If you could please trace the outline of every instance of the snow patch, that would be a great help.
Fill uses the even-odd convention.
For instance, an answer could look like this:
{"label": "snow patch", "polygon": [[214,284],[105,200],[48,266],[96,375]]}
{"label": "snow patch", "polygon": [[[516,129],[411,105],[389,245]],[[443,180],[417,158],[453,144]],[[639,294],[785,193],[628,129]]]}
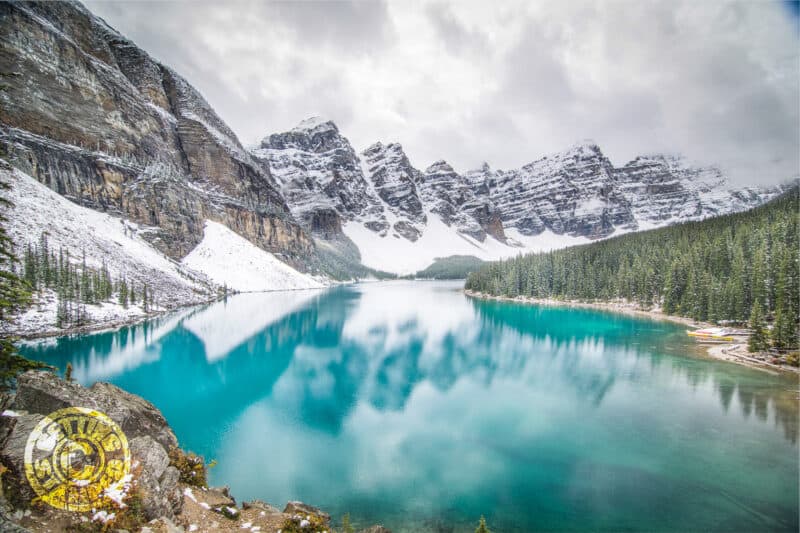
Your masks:
{"label": "snow patch", "polygon": [[186,487],[183,492],[184,496],[185,496],[194,502],[197,502],[197,500],[193,493],[192,489],[190,487]]}
{"label": "snow patch", "polygon": [[310,130],[312,131],[316,129],[321,126],[325,126],[326,129],[332,129],[331,121],[318,116],[314,116],[303,120],[294,128],[291,130],[294,132],[305,132]]}
{"label": "snow patch", "polygon": [[183,265],[204,274],[216,283],[237,291],[246,292],[298,289],[320,288],[324,285],[313,278],[294,269],[277,259],[274,255],[259,248],[222,224],[208,220],[205,227],[203,240],[182,261]]}
{"label": "snow patch", "polygon": [[520,247],[516,253],[528,253],[545,252],[577,245],[593,242],[591,239],[584,237],[579,237],[554,233],[548,229],[537,235],[533,236],[524,235],[516,228],[506,228],[505,233],[508,241]]}
{"label": "snow patch", "polygon": [[[100,269],[104,261],[113,279],[124,277],[138,293],[146,283],[153,300],[150,306],[155,310],[169,309],[183,305],[205,302],[216,292],[206,278],[164,255],[150,245],[142,236],[154,230],[114,216],[77,205],[18,169],[0,171],[0,179],[12,187],[5,193],[12,205],[0,208],[0,213],[7,217],[6,228],[16,247],[17,256],[22,257],[25,245],[38,242],[42,233],[46,234],[49,248],[57,253],[60,248],[70,252],[72,262],[79,262],[85,252],[87,267]],[[37,333],[56,332],[55,323],[57,300],[54,292],[46,289],[30,308],[4,327],[10,332],[21,335]],[[136,304],[125,308],[113,302],[103,302],[98,305],[86,305],[90,323],[111,323],[138,318],[145,314]]]}
{"label": "snow patch", "polygon": [[483,243],[459,232],[455,228],[447,226],[437,215],[427,212],[428,224],[422,228],[422,236],[415,242],[389,235],[382,237],[354,220],[343,225],[343,231],[357,246],[361,254],[363,264],[369,267],[402,275],[415,273],[429,266],[438,258],[454,255],[472,255],[486,261],[498,260],[530,252],[542,251],[590,242],[588,238],[559,235],[546,231],[539,235],[531,237],[523,235],[513,228],[506,230],[509,244],[503,243],[488,235]]}

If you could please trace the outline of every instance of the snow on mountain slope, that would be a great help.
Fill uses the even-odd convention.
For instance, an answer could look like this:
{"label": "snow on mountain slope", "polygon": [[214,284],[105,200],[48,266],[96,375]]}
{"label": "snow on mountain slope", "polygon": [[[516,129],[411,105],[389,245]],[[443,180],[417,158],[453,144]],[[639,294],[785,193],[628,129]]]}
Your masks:
{"label": "snow on mountain slope", "polygon": [[182,265],[203,273],[216,283],[241,292],[319,288],[324,285],[311,277],[297,271],[279,260],[269,253],[257,247],[225,226],[209,220],[205,224],[204,236],[200,244],[182,260]]}
{"label": "snow on mountain slope", "polygon": [[379,200],[371,193],[370,188],[362,172],[360,160],[348,140],[342,136],[334,123],[317,117],[303,121],[291,131],[269,135],[262,140],[259,146],[251,150],[252,156],[266,166],[278,182],[295,218],[313,231],[321,230],[325,223],[326,215],[335,210],[339,217],[349,220],[375,221],[382,230],[388,227]]}
{"label": "snow on mountain slope", "polygon": [[[5,196],[14,205],[0,208],[7,221],[6,228],[16,247],[17,256],[21,256],[26,245],[36,243],[44,233],[51,250],[69,252],[72,262],[81,261],[84,253],[88,267],[100,268],[104,261],[113,279],[126,278],[130,286],[139,292],[146,283],[152,299],[151,305],[154,310],[167,309],[206,301],[216,294],[215,288],[207,278],[182,266],[154,249],[142,236],[153,229],[135,224],[73,203],[18,169],[0,168],[0,181],[11,185]],[[45,290],[36,295],[34,305],[5,326],[6,330],[18,335],[38,334],[58,331],[56,327],[57,298],[53,291]],[[109,326],[144,316],[144,312],[138,304],[124,307],[115,302],[103,302],[97,305],[86,305],[86,312],[90,323]]]}
{"label": "snow on mountain slope", "polygon": [[638,157],[621,167],[614,169],[617,187],[627,201],[640,229],[647,227],[661,226],[746,210],[768,201],[784,190],[783,186],[734,188],[719,168],[698,166],[678,155],[652,154]]}
{"label": "snow on mountain slope", "polygon": [[84,252],[88,267],[99,268],[105,262],[113,279],[125,276],[129,283],[138,288],[146,283],[164,306],[169,307],[207,300],[215,291],[208,280],[164,256],[141,237],[151,229],[119,218],[77,205],[17,169],[0,171],[0,179],[12,186],[6,197],[13,203],[12,207],[2,209],[8,220],[6,227],[20,254],[26,244],[38,242],[42,233],[46,234],[50,248],[57,251],[60,247],[70,253],[74,261],[80,261]]}
{"label": "snow on mountain slope", "polygon": [[267,136],[251,153],[277,178],[296,218],[311,232],[336,246],[336,238],[342,233],[356,244],[366,266],[397,273],[415,272],[429,266],[436,257],[465,254],[491,259],[578,244],[619,234],[748,209],[767,201],[782,189],[778,187],[733,189],[719,168],[699,168],[678,157],[659,155],[641,157],[621,167],[615,167],[594,141],[584,140],[561,152],[546,155],[516,170],[493,170],[488,164],[462,174],[440,159],[423,172],[414,167],[398,143],[374,143],[357,155],[333,122],[313,117],[287,132]]}
{"label": "snow on mountain slope", "polygon": [[484,260],[496,260],[515,256],[521,253],[545,251],[570,245],[590,242],[588,238],[556,235],[548,231],[536,236],[523,236],[513,229],[509,235],[509,244],[503,243],[488,235],[482,243],[461,233],[454,227],[447,226],[436,214],[426,212],[428,223],[422,229],[422,236],[414,242],[394,235],[383,237],[356,222],[349,222],[343,226],[344,233],[358,246],[363,264],[371,268],[404,275],[416,273],[433,263],[436,258],[458,255],[472,255]]}

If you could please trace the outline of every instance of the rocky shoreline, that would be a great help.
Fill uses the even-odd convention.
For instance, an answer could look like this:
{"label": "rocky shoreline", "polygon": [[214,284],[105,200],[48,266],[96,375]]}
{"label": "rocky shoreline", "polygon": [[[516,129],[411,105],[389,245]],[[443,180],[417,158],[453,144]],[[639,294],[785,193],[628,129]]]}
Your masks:
{"label": "rocky shoreline", "polygon": [[[206,466],[202,458],[180,450],[176,436],[158,409],[144,399],[107,383],[96,383],[88,388],[62,379],[50,372],[30,371],[18,376],[16,392],[0,396],[0,531],[27,531],[34,532],[73,531],[77,532],[138,531],[143,533],[228,532],[276,533],[280,531],[331,532],[331,515],[301,502],[288,502],[282,510],[260,501],[237,503],[227,488],[208,487],[206,483]],[[62,427],[73,428],[78,434],[43,447],[40,443],[31,453],[31,438],[39,434],[39,441],[52,434],[41,429],[58,413],[77,410],[104,413],[127,439],[129,473],[97,494],[93,493],[90,508],[68,511],[52,503],[54,493],[57,502],[76,502],[74,494],[100,477],[81,476],[82,470],[62,484],[67,487],[58,501],[58,488],[42,492],[31,480],[32,471],[46,479],[49,470],[30,458],[39,450],[52,450],[54,458],[65,440],[68,447],[91,440],[90,428],[74,417]],[[85,454],[85,446],[82,452],[69,452],[70,461],[97,456]],[[380,525],[360,530],[364,533],[391,533]],[[107,442],[108,433],[103,432],[98,439]]]}
{"label": "rocky shoreline", "polygon": [[[594,309],[657,320],[673,322],[695,328],[714,327],[711,323],[696,321],[690,318],[666,314],[655,308],[649,310],[641,309],[636,303],[619,301],[613,302],[591,302],[523,297],[507,297],[490,295],[464,289],[464,294],[469,297],[486,300],[506,301],[526,304]],[[739,339],[726,343],[707,345],[706,354],[713,358],[735,363],[764,371],[778,371],[796,373],[800,373],[800,368],[784,365],[774,364],[766,360],[767,354],[752,354],[746,351],[746,341]]]}

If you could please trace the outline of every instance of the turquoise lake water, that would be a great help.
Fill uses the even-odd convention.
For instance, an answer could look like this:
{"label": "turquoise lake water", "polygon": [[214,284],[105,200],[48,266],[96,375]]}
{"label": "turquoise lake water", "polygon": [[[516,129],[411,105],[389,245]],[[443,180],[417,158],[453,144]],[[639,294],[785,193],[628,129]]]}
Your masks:
{"label": "turquoise lake water", "polygon": [[345,512],[358,527],[380,522],[395,531],[472,532],[483,514],[494,532],[579,531],[798,531],[798,382],[795,376],[772,374],[702,357],[678,325],[583,309],[540,307],[471,300],[460,293],[458,283],[388,282],[312,291],[236,295],[214,305],[186,310],[119,331],[55,339],[23,346],[23,354],[63,368],[69,360],[80,383],[110,381],[153,402],[169,420],[183,446],[219,462],[211,471],[211,483],[229,485],[239,501],[258,498],[280,506],[297,498],[325,509],[338,521]]}

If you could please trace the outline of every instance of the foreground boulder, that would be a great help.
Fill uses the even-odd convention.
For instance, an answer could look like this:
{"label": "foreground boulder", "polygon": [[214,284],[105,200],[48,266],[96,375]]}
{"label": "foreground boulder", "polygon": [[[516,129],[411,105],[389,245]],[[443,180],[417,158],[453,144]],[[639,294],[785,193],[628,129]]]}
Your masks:
{"label": "foreground boulder", "polygon": [[313,515],[319,517],[328,525],[330,521],[330,515],[322,511],[317,508],[299,501],[289,501],[285,507],[283,512],[292,515],[296,514],[299,515]]}
{"label": "foreground boulder", "polygon": [[130,455],[131,486],[135,486],[142,514],[149,520],[164,517],[172,519],[180,512],[182,499],[178,484],[180,475],[176,467],[170,465],[168,451],[177,446],[177,439],[158,409],[143,399],[108,383],[97,383],[87,389],[76,383],[67,382],[48,372],[29,371],[18,377],[16,395],[4,398],[0,420],[0,461],[7,470],[2,477],[4,495],[16,507],[29,507],[37,495],[26,477],[25,466],[25,452],[29,437],[39,422],[52,413],[70,407],[82,407],[96,410],[106,415],[117,424],[127,438]]}

